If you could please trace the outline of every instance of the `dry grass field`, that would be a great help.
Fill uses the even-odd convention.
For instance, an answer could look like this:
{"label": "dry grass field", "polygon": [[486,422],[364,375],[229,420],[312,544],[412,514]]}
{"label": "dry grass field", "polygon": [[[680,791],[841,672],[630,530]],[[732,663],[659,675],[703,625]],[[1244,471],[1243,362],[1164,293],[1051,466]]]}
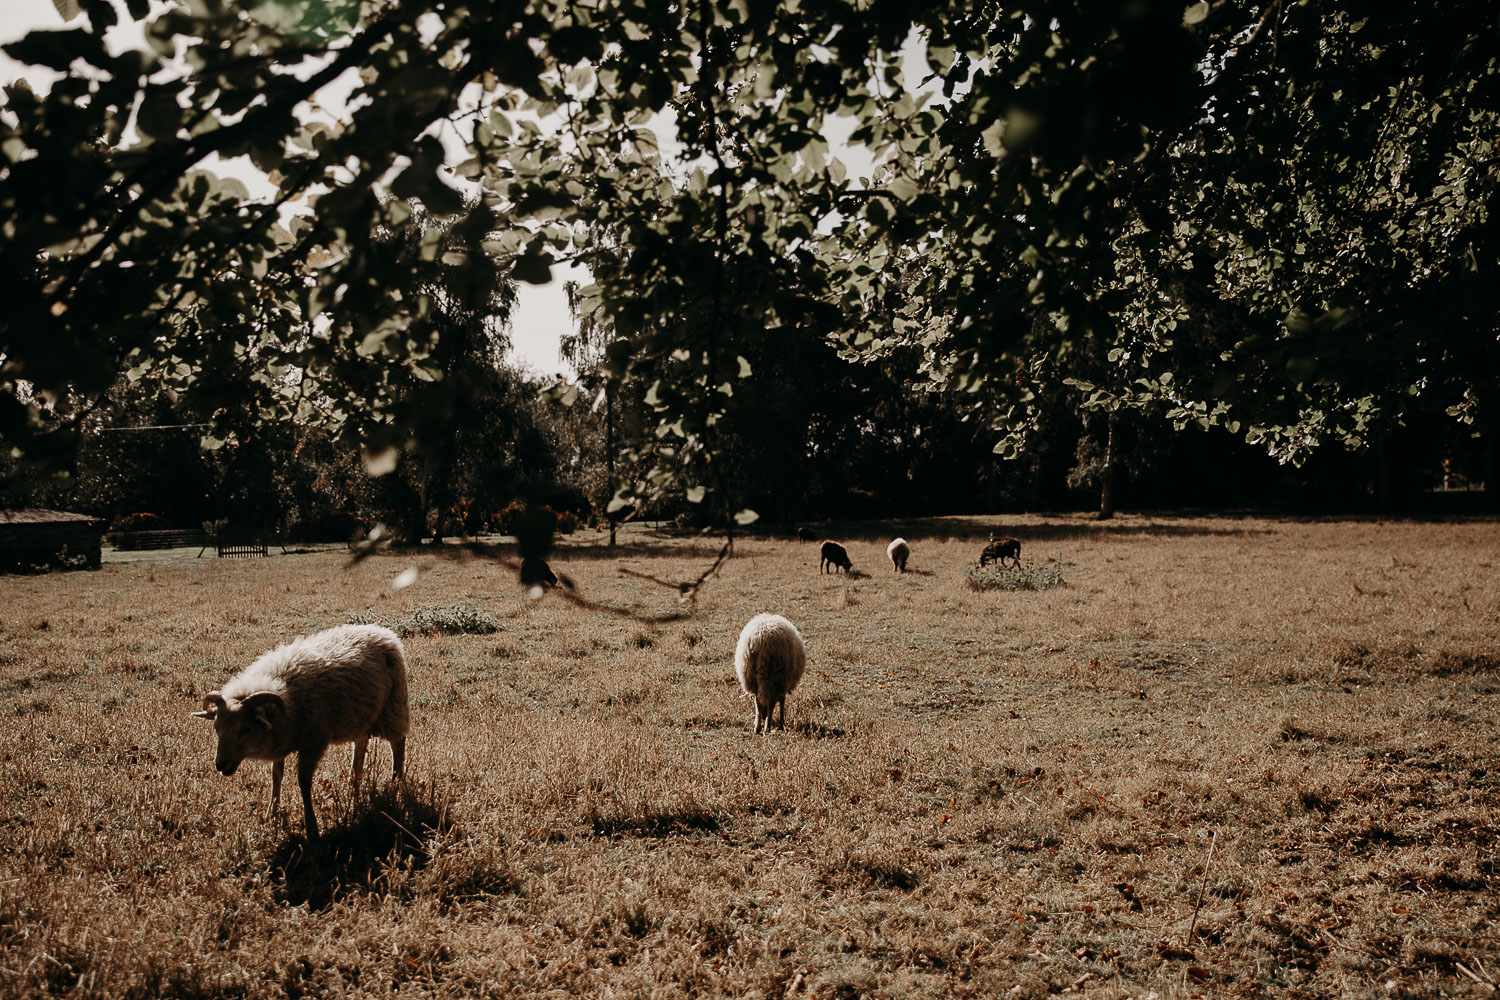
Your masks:
{"label": "dry grass field", "polygon": [[[712,542],[635,533],[612,555],[593,533],[565,538],[553,562],[594,605],[525,599],[506,564],[457,552],[386,553],[354,564],[335,551],[236,561],[169,553],[76,573],[0,579],[0,997],[1044,997],[1492,997],[1500,980],[1500,523],[1020,517],[909,522],[841,531],[861,577],[819,575],[815,543],[746,539],[682,619],[674,592],[619,568],[670,581],[695,579],[718,551]],[[418,622],[408,639],[413,719],[406,786],[391,786],[389,746],[372,743],[373,782],[351,794],[347,746],[329,752],[314,790],[325,840],[308,852],[293,782],[279,823],[265,818],[270,767],[250,761],[231,779],[214,773],[212,727],[189,716],[204,695],[273,644],[353,618]],[[809,671],[788,702],[788,732],[752,737],[753,708],[731,682],[738,629],[761,610],[786,614],[807,638]],[[1067,585],[1037,592],[973,591],[963,577],[991,529],[1022,537],[1027,561],[1057,560]],[[912,574],[896,576],[882,556],[893,531],[912,541]],[[457,605],[499,624],[493,633],[443,633]],[[417,582],[391,588],[409,566]]]}

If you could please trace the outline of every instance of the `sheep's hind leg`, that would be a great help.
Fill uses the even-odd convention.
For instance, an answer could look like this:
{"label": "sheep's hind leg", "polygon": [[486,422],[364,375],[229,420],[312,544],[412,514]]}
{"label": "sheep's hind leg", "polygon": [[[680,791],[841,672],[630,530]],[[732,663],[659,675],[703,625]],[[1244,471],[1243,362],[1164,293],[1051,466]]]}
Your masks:
{"label": "sheep's hind leg", "polygon": [[390,741],[393,755],[393,778],[399,781],[402,777],[404,772],[404,763],[405,737],[400,737]]}
{"label": "sheep's hind leg", "polygon": [[314,775],[326,747],[299,750],[298,777],[304,811],[307,839],[310,844],[318,840],[319,834],[312,801],[312,783]]}

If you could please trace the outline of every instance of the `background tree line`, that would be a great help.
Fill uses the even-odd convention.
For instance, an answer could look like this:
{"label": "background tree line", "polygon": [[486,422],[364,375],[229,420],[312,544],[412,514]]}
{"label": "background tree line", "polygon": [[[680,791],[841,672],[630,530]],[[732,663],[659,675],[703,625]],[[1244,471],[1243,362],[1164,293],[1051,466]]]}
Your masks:
{"label": "background tree line", "polygon": [[[1282,493],[1338,504],[1371,492],[1391,504],[1437,476],[1437,459],[1492,482],[1500,340],[1490,299],[1500,247],[1493,210],[1500,101],[1493,4],[1464,0],[1431,19],[1377,5],[1189,3],[872,4],[833,0],[808,5],[456,0],[439,10],[398,0],[328,5],[210,0],[155,9],[144,0],[81,0],[82,18],[6,46],[10,56],[54,74],[45,89],[11,85],[0,121],[0,437],[35,470],[72,468],[100,419],[131,392],[161,397],[228,464],[314,432],[410,497],[400,507],[404,533],[418,538],[463,495],[537,494],[544,482],[584,481],[593,416],[526,417],[498,363],[515,282],[544,282],[560,260],[585,263],[593,279],[576,297],[595,339],[579,386],[552,386],[552,399],[605,399],[604,450],[618,459],[607,512],[685,509],[692,520],[723,524],[963,504],[1049,506],[1089,489],[1101,505]],[[852,178],[827,139],[835,118],[876,162],[869,178]],[[123,16],[145,23],[146,51],[112,52],[103,34]],[[578,438],[571,455],[544,460],[532,431],[552,420]],[[223,157],[253,165],[264,190],[214,175]],[[337,114],[317,104],[325,84],[358,78]],[[1020,460],[997,466],[984,446]]]}
{"label": "background tree line", "polygon": [[[805,521],[1089,508],[1098,502],[1112,417],[1117,501],[1123,508],[1250,507],[1305,513],[1394,510],[1464,510],[1463,497],[1435,498],[1429,494],[1472,441],[1437,422],[1408,428],[1371,452],[1324,451],[1301,467],[1283,465],[1222,429],[1178,431],[1157,415],[1086,411],[1074,389],[1041,403],[1028,447],[1013,460],[996,456],[985,414],[960,392],[912,391],[909,377],[887,365],[850,365],[826,340],[809,336],[794,349],[772,337],[748,359],[755,373],[741,384],[723,442],[726,488],[763,515],[755,530],[781,530]],[[508,529],[507,508],[533,503],[576,513],[584,525],[604,526],[619,484],[612,478],[603,367],[585,368],[575,383],[583,400],[568,408],[545,396],[550,381],[517,369],[501,355],[453,355],[447,379],[415,386],[418,392],[472,378],[457,413],[439,396],[426,418],[449,422],[454,445],[429,462],[402,455],[390,475],[368,476],[362,450],[318,425],[271,424],[214,450],[200,447],[204,414],[164,396],[142,397],[126,381],[85,430],[74,477],[61,478],[10,464],[1,505],[53,507],[92,513],[116,522],[137,513],[157,514],[163,526],[192,527],[214,522],[277,533],[292,541],[341,541],[379,522],[404,541],[419,541]],[[615,473],[647,501],[615,513],[696,528],[708,522],[703,507],[669,491],[653,495],[648,480],[657,446],[647,373],[633,373],[613,389]]]}

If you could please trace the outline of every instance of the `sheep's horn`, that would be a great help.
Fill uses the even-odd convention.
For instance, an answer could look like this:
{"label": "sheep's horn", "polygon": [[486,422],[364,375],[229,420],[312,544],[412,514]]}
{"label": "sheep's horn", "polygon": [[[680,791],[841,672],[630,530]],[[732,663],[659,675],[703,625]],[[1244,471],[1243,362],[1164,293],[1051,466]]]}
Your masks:
{"label": "sheep's horn", "polygon": [[226,702],[219,691],[212,691],[203,698],[203,711],[191,713],[195,717],[207,719],[213,719],[221,711],[227,708]]}
{"label": "sheep's horn", "polygon": [[242,703],[243,710],[253,714],[268,726],[267,718],[272,714],[285,713],[285,701],[281,695],[273,691],[259,691],[245,698]]}

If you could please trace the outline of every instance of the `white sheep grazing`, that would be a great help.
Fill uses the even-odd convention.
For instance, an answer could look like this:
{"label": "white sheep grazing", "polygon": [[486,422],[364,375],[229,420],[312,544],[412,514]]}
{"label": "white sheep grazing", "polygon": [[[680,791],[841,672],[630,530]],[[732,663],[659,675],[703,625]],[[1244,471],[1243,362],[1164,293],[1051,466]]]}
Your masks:
{"label": "white sheep grazing", "polygon": [[193,716],[213,721],[218,740],[214,767],[225,776],[233,775],[243,759],[273,760],[271,814],[277,814],[286,754],[298,753],[298,773],[308,841],[319,837],[311,797],[313,774],[329,745],[354,741],[353,784],[358,785],[370,736],[379,736],[392,743],[394,776],[402,776],[405,740],[409,726],[404,646],[390,629],[371,625],[344,625],[296,640],[266,653],[221,688],[205,696],[202,710]]}
{"label": "white sheep grazing", "polygon": [[906,573],[906,564],[911,552],[908,542],[901,538],[897,538],[890,543],[887,549],[887,554],[891,561],[895,570],[900,573]]}
{"label": "white sheep grazing", "polygon": [[804,671],[806,659],[805,647],[800,633],[785,617],[772,614],[760,614],[750,620],[740,634],[735,655],[736,674],[743,691],[756,700],[755,733],[771,732],[773,710],[780,706],[775,728],[785,729],[785,698],[797,685]]}

